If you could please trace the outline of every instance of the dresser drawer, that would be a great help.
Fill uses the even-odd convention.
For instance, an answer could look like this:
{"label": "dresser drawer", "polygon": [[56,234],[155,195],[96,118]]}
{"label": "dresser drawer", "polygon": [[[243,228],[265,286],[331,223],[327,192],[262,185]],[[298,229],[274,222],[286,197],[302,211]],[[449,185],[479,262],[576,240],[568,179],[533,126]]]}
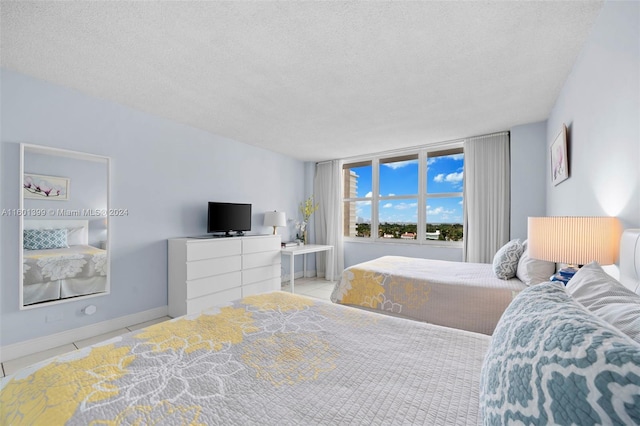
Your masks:
{"label": "dresser drawer", "polygon": [[242,272],[242,285],[245,285],[269,279],[276,277],[280,277],[280,264],[266,266],[249,269],[244,269]]}
{"label": "dresser drawer", "polygon": [[242,241],[243,245],[242,250],[244,254],[263,252],[274,251],[278,251],[281,249],[280,244],[281,241],[279,237],[269,237],[265,238],[260,238],[246,239]]}
{"label": "dresser drawer", "polygon": [[223,240],[215,239],[210,240],[204,240],[192,241],[187,244],[187,253],[186,257],[187,261],[191,261],[200,260],[218,257],[223,257],[241,254],[242,247],[242,243],[240,240],[228,239]]}
{"label": "dresser drawer", "polygon": [[259,282],[247,285],[242,285],[242,298],[250,295],[274,291],[281,289],[281,282],[279,277],[273,278]]}
{"label": "dresser drawer", "polygon": [[195,261],[187,262],[186,267],[187,271],[186,278],[188,281],[215,275],[223,274],[235,271],[240,271],[242,268],[242,257],[239,255],[236,256],[224,257]]}
{"label": "dresser drawer", "polygon": [[281,254],[280,250],[273,252],[266,252],[247,254],[243,255],[243,259],[242,263],[243,269],[253,268],[265,266],[276,265],[280,265],[281,261]]}
{"label": "dresser drawer", "polygon": [[239,270],[231,273],[206,277],[199,279],[187,281],[187,293],[186,298],[191,299],[218,292],[241,286],[242,280],[242,274]]}
{"label": "dresser drawer", "polygon": [[242,292],[240,287],[239,287],[193,299],[186,301],[188,314],[196,313],[211,307],[227,303],[242,297]]}

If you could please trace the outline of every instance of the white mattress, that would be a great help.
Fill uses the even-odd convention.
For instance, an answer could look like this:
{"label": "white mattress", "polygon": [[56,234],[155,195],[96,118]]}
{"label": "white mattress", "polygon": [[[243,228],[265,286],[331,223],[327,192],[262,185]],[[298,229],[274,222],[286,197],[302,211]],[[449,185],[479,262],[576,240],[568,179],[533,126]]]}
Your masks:
{"label": "white mattress", "polygon": [[491,335],[501,315],[512,300],[526,285],[517,279],[501,280],[496,277],[490,264],[466,263],[394,256],[385,256],[380,258],[349,267],[344,271],[331,296],[331,300],[338,303],[354,306],[441,325]]}

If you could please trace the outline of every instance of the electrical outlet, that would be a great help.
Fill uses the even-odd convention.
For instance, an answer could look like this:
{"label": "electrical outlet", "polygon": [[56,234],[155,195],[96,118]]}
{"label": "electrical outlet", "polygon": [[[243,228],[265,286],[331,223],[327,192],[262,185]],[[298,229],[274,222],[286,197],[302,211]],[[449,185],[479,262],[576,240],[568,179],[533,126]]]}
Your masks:
{"label": "electrical outlet", "polygon": [[46,322],[52,322],[61,321],[63,318],[63,314],[61,313],[57,313],[55,314],[50,314],[46,315]]}

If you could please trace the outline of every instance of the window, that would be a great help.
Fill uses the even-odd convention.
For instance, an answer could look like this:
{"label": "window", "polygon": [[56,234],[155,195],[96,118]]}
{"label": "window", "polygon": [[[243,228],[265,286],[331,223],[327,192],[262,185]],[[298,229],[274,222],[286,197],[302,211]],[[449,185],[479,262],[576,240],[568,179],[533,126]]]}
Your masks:
{"label": "window", "polygon": [[426,169],[427,173],[425,202],[426,220],[425,238],[429,240],[450,241],[462,241],[463,237],[463,183],[464,155],[462,149],[439,152],[429,153],[426,160]]}
{"label": "window", "polygon": [[344,196],[344,223],[343,228],[345,237],[371,237],[371,229],[372,171],[372,161],[366,161],[359,163],[354,163],[347,165],[343,168]]}
{"label": "window", "polygon": [[393,155],[380,155],[365,160],[346,163],[343,169],[344,193],[344,237],[367,238],[383,241],[410,241],[422,243],[429,243],[435,241],[463,241],[463,178],[464,156],[462,147],[459,143],[446,149],[435,150],[424,148]]}

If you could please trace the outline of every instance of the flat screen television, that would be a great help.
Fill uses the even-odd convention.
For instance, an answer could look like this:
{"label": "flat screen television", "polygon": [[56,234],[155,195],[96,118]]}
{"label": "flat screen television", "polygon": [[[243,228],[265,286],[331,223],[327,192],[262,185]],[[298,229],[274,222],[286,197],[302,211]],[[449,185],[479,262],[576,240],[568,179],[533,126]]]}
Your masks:
{"label": "flat screen television", "polygon": [[239,235],[243,235],[245,231],[251,231],[251,204],[233,203],[208,202],[208,210],[207,233],[220,233],[224,232],[226,236],[232,236],[232,231]]}

